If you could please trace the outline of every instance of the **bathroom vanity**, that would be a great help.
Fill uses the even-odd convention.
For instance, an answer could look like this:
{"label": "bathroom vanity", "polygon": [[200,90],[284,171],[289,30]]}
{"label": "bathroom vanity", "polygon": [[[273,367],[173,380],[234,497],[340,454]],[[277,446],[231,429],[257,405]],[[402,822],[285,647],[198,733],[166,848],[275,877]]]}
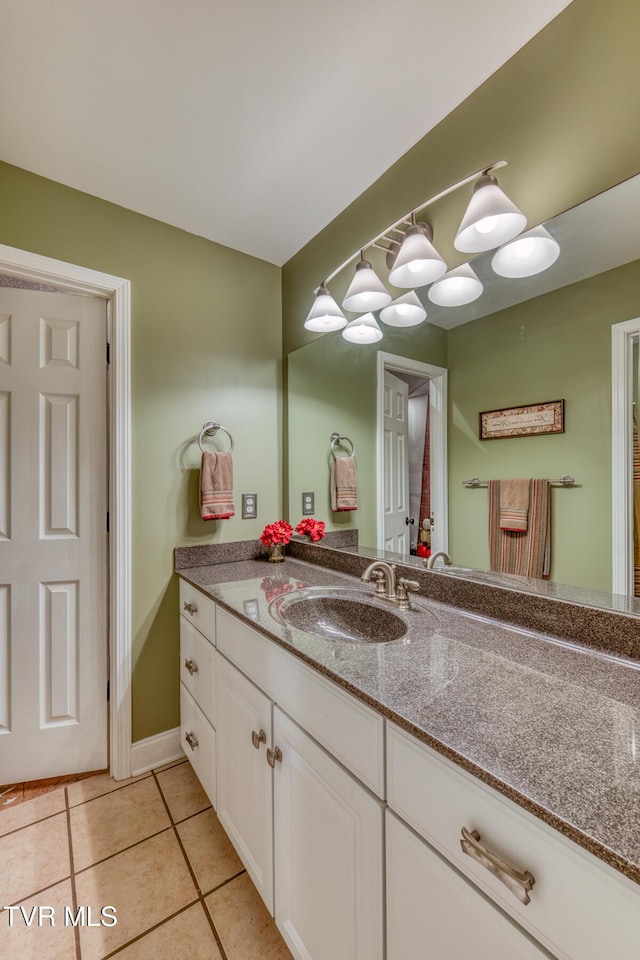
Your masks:
{"label": "bathroom vanity", "polygon": [[277,567],[259,558],[212,564],[187,548],[180,559],[181,723],[183,746],[222,823],[294,957],[304,960],[413,960],[427,956],[444,960],[533,960],[551,956],[560,960],[637,960],[640,917],[640,769],[640,677],[638,662],[588,649],[432,600],[421,590],[406,613],[375,603],[371,617],[390,612],[405,622],[404,634],[389,642],[361,643],[332,638],[332,616],[292,626],[291,605],[304,598],[361,596],[370,605],[372,588],[334,570],[291,558]]}

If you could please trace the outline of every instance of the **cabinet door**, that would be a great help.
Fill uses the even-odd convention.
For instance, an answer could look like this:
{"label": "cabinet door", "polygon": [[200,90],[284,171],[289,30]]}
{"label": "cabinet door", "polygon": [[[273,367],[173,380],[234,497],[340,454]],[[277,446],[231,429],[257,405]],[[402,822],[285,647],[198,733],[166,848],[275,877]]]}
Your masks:
{"label": "cabinet door", "polygon": [[274,771],[275,857],[276,922],[293,955],[299,960],[381,960],[383,954],[383,896],[382,883],[383,861],[383,816],[381,803],[374,797],[283,713],[276,707],[274,711],[274,745],[280,752]]}
{"label": "cabinet door", "polygon": [[[217,717],[217,814],[269,911],[273,916],[273,812],[272,771],[266,760],[266,748],[272,744],[271,701],[242,674],[222,657],[217,654]],[[259,739],[261,730],[265,734]]]}
{"label": "cabinet door", "polygon": [[489,902],[483,895],[391,813],[387,812],[386,834],[387,844],[387,960],[467,960],[472,957],[476,960],[542,960],[550,955],[538,949],[525,933]]}

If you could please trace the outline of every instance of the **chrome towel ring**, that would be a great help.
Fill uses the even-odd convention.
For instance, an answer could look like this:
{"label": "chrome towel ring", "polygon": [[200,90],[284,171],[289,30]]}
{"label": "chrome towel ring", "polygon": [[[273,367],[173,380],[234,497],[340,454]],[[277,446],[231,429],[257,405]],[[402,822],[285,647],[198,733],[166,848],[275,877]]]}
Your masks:
{"label": "chrome towel ring", "polygon": [[331,454],[335,457],[334,448],[339,445],[343,445],[343,441],[349,444],[351,448],[351,457],[355,457],[355,447],[352,441],[347,436],[338,434],[337,432],[333,432],[330,438],[331,446]]}
{"label": "chrome towel ring", "polygon": [[205,436],[210,437],[214,437],[218,431],[221,431],[227,435],[230,443],[230,448],[228,452],[232,453],[234,449],[234,442],[232,437],[228,430],[213,420],[210,420],[205,422],[198,438],[198,444],[202,453],[205,452],[202,441]]}

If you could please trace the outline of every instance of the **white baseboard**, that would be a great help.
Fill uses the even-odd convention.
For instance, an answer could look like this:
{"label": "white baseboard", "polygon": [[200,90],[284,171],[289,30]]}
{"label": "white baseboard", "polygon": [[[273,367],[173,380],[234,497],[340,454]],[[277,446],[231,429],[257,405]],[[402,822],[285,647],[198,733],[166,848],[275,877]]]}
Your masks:
{"label": "white baseboard", "polygon": [[131,749],[131,759],[132,777],[143,773],[184,756],[184,752],[181,747],[180,726],[133,743]]}

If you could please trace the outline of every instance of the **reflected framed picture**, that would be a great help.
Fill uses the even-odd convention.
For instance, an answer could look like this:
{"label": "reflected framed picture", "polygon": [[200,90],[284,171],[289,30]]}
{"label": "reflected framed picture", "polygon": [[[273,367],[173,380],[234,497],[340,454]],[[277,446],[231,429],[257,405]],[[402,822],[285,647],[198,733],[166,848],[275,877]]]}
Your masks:
{"label": "reflected framed picture", "polygon": [[564,432],[564,399],[547,402],[481,412],[479,416],[479,439],[485,440],[531,436]]}

